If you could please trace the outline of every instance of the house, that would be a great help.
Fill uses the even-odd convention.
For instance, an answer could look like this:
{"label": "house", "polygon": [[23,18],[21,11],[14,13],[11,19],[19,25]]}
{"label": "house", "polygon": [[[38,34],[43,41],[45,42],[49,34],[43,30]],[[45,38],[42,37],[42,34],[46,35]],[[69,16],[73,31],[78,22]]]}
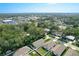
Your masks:
{"label": "house", "polygon": [[56,42],[51,41],[46,43],[45,44],[43,47],[48,50],[52,52],[56,55],[60,56],[66,48],[64,45],[56,43]]}
{"label": "house", "polygon": [[69,48],[65,54],[63,55],[66,56],[79,56],[79,52],[70,48]]}
{"label": "house", "polygon": [[43,47],[48,50],[50,50],[50,49],[55,47],[57,44],[51,40],[49,42],[45,43]]}
{"label": "house", "polygon": [[65,36],[62,36],[62,41],[66,42],[66,43],[70,41],[74,41],[75,40],[75,36],[69,35]]}
{"label": "house", "polygon": [[61,25],[60,24],[59,29],[64,30],[66,29],[66,26],[65,25]]}
{"label": "house", "polygon": [[7,24],[18,24],[13,20],[2,20],[2,23]]}
{"label": "house", "polygon": [[59,36],[59,38],[62,34],[63,33],[59,32],[52,31],[52,35],[55,36]]}
{"label": "house", "polygon": [[70,35],[65,37],[67,38],[65,39],[74,40],[75,38],[75,37]]}
{"label": "house", "polygon": [[21,48],[16,51],[13,55],[14,56],[28,56],[30,54],[28,54],[31,50],[32,49],[27,46],[25,46]]}
{"label": "house", "polygon": [[44,44],[44,39],[40,39],[38,40],[34,42],[33,41],[33,45],[37,48],[42,47]]}
{"label": "house", "polygon": [[54,54],[58,56],[60,56],[66,48],[64,45],[58,44],[54,47],[52,47],[51,52],[52,50]]}

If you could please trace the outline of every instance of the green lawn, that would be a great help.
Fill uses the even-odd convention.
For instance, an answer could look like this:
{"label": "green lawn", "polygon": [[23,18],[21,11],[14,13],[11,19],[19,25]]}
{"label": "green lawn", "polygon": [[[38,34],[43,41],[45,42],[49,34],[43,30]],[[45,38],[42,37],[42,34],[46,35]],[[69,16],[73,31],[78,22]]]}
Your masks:
{"label": "green lawn", "polygon": [[54,56],[56,55],[52,52],[48,52],[45,56]]}
{"label": "green lawn", "polygon": [[51,40],[52,39],[45,39],[45,43]]}
{"label": "green lawn", "polygon": [[45,49],[41,47],[41,49],[40,47],[37,51],[40,55],[44,56],[47,51],[46,49],[45,51]]}
{"label": "green lawn", "polygon": [[33,51],[30,53],[28,53],[32,56],[39,56],[39,54],[37,52]]}

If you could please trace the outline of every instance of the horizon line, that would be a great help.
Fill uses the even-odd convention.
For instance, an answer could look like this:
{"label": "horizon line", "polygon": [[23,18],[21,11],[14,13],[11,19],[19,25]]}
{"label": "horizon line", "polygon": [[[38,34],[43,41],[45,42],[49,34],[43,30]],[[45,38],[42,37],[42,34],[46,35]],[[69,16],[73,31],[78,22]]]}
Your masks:
{"label": "horizon line", "polygon": [[[79,13],[79,12],[21,12],[24,13]],[[6,13],[0,13],[1,14],[8,14]],[[15,14],[14,12],[13,14]],[[10,12],[10,14],[11,14],[11,13]]]}

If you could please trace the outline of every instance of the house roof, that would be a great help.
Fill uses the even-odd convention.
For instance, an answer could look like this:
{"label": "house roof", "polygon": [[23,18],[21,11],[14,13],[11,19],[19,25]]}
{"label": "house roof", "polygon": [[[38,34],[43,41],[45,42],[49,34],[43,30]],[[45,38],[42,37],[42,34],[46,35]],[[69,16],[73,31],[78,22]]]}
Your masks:
{"label": "house roof", "polygon": [[2,20],[3,23],[10,24],[18,24],[13,20]]}
{"label": "house roof", "polygon": [[31,49],[29,47],[25,46],[21,48],[16,51],[13,56],[25,56],[29,54],[27,54]]}
{"label": "house roof", "polygon": [[38,48],[44,45],[44,39],[40,39],[38,40],[34,42],[33,41],[33,45],[37,48]]}
{"label": "house roof", "polygon": [[79,56],[79,52],[77,52],[77,51],[70,48],[69,48],[65,54],[64,56]]}
{"label": "house roof", "polygon": [[3,20],[3,22],[9,22],[14,20]]}
{"label": "house roof", "polygon": [[63,51],[64,51],[66,47],[63,45],[59,44],[57,45],[53,48],[50,50],[53,51],[54,54],[57,55],[61,55]]}
{"label": "house roof", "polygon": [[44,44],[44,48],[46,48],[48,50],[52,49],[51,48],[56,46],[57,44],[51,40],[50,41]]}
{"label": "house roof", "polygon": [[49,32],[51,30],[47,28],[46,28],[43,30]]}
{"label": "house roof", "polygon": [[76,37],[69,35],[71,36],[67,36],[65,37],[71,40],[74,40],[75,38]]}
{"label": "house roof", "polygon": [[63,51],[64,51],[66,47],[64,45],[58,44],[52,41],[47,42],[44,46],[44,48],[52,52],[54,52],[54,54],[59,55],[61,55]]}

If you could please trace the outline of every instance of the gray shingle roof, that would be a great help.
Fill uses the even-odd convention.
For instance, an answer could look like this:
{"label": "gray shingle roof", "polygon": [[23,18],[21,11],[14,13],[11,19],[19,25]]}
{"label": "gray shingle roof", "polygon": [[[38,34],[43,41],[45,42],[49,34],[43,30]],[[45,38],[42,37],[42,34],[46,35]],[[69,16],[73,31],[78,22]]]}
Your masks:
{"label": "gray shingle roof", "polygon": [[29,47],[25,46],[26,47],[23,47],[17,50],[14,54],[14,56],[27,56],[29,54],[27,54],[31,49]]}
{"label": "gray shingle roof", "polygon": [[64,51],[66,47],[64,45],[58,44],[52,41],[49,42],[44,45],[44,48],[52,52],[56,55],[61,55],[63,51]]}
{"label": "gray shingle roof", "polygon": [[52,41],[47,42],[44,46],[45,49],[50,50],[52,47],[56,46],[56,43],[51,40]]}
{"label": "gray shingle roof", "polygon": [[44,45],[44,39],[40,39],[38,40],[34,42],[33,41],[33,45],[37,48],[38,48]]}
{"label": "gray shingle roof", "polygon": [[56,45],[53,49],[52,47],[51,52],[52,50],[54,54],[60,56],[66,48],[64,45],[58,44],[60,45]]}

